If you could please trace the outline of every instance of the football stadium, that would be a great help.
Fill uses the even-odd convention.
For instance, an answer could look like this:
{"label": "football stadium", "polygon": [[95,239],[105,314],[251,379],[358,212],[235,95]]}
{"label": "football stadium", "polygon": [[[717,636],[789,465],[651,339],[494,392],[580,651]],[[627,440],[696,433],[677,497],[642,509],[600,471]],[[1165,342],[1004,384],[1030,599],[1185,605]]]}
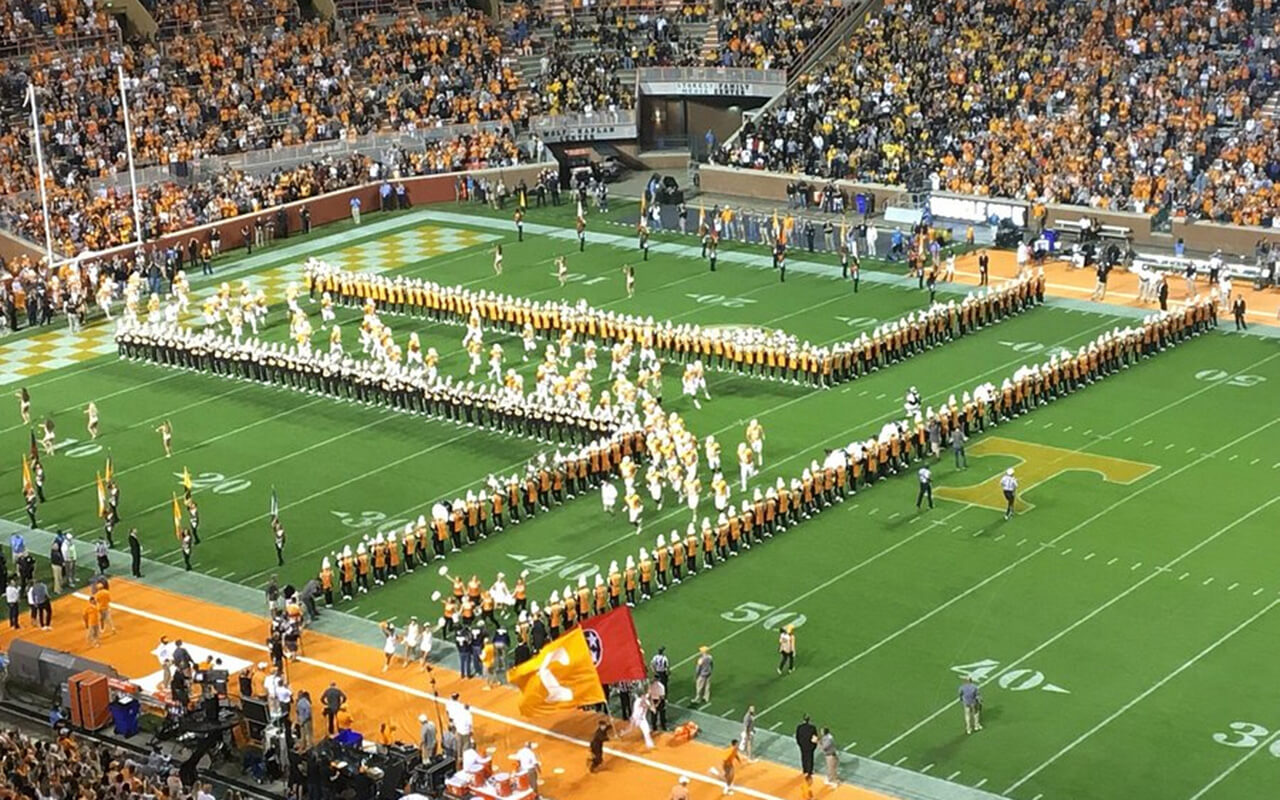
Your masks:
{"label": "football stadium", "polygon": [[1269,1],[1068,3],[718,0],[9,0],[0,3],[0,181],[0,575],[9,621],[0,624],[0,797],[75,800],[306,798],[709,798],[735,794],[766,800],[1262,800],[1280,784],[1280,725],[1269,664],[1280,629],[1280,289],[1280,13]]}

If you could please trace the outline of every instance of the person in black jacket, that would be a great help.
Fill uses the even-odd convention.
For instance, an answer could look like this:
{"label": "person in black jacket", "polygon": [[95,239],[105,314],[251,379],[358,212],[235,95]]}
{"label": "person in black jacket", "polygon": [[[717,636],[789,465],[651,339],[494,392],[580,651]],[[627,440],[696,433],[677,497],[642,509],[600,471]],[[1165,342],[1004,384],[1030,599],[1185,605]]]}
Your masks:
{"label": "person in black jacket", "polygon": [[805,715],[796,729],[795,739],[801,755],[802,772],[806,776],[812,776],[814,771],[814,757],[818,740],[816,727],[812,724],[809,716]]}
{"label": "person in black jacket", "polygon": [[131,564],[131,575],[135,578],[142,578],[141,567],[141,547],[136,528],[131,528],[128,535],[128,542]]}

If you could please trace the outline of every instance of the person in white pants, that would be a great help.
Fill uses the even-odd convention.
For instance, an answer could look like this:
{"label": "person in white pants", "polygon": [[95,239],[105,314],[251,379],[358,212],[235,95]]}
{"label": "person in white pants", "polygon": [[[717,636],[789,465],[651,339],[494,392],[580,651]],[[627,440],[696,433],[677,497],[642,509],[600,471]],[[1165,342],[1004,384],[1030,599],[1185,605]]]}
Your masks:
{"label": "person in white pants", "polygon": [[646,747],[651,749],[655,746],[651,734],[651,730],[648,719],[648,715],[651,710],[647,694],[639,694],[634,698],[631,716],[631,729],[639,729],[645,742]]}

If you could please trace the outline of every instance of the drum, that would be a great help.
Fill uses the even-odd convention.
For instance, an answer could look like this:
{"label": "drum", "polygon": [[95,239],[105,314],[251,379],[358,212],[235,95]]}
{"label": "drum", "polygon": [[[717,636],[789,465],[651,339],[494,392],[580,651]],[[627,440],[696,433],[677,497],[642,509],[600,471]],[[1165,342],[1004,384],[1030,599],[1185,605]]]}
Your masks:
{"label": "drum", "polygon": [[490,784],[495,794],[500,797],[510,797],[513,793],[513,782],[511,773],[501,772],[493,775],[490,780]]}
{"label": "drum", "polygon": [[472,795],[470,777],[462,772],[447,779],[445,786],[445,792],[446,796],[454,798],[461,798],[464,800]]}
{"label": "drum", "polygon": [[512,779],[513,789],[516,793],[527,791],[531,789],[530,773],[526,771],[522,771],[515,774]]}

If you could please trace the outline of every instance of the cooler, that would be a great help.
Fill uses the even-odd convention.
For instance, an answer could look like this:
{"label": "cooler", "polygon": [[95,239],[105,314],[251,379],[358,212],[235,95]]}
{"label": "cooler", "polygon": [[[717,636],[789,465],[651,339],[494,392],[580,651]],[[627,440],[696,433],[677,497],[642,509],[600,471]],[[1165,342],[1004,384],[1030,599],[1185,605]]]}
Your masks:
{"label": "cooler", "polygon": [[116,734],[126,737],[131,737],[139,731],[139,721],[140,705],[137,700],[130,696],[123,696],[111,702],[109,708],[114,724],[114,730]]}

